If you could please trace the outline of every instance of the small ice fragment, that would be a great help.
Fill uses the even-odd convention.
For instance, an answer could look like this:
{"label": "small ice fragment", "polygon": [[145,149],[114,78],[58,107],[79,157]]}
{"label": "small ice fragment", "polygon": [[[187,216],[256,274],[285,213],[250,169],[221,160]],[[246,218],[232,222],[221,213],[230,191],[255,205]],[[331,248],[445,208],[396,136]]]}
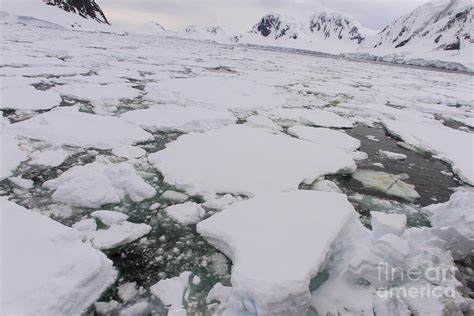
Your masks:
{"label": "small ice fragment", "polygon": [[185,203],[173,205],[166,208],[166,212],[168,216],[169,216],[177,222],[184,225],[195,224],[199,222],[205,214],[205,210],[198,204],[194,202],[185,202]]}
{"label": "small ice fragment", "polygon": [[392,233],[398,236],[402,236],[401,235],[406,228],[407,218],[405,214],[386,214],[386,213],[371,211],[372,234],[374,239],[377,239],[388,233]]}
{"label": "small ice fragment", "polygon": [[379,154],[384,157],[388,159],[395,160],[405,160],[407,159],[407,155],[398,153],[391,152],[389,151],[379,150]]}
{"label": "small ice fragment", "polygon": [[129,302],[137,296],[138,292],[137,288],[136,287],[137,283],[135,282],[128,282],[123,284],[118,287],[117,294],[121,300],[122,302],[127,303]]}
{"label": "small ice fragment", "polygon": [[128,159],[134,159],[139,158],[145,155],[146,151],[143,149],[137,146],[128,145],[124,145],[113,149],[112,152],[116,156]]}
{"label": "small ice fragment", "polygon": [[188,201],[189,196],[181,192],[179,192],[171,190],[166,190],[161,196],[162,199],[167,200],[173,202],[181,203],[186,201],[187,199]]}
{"label": "small ice fragment", "polygon": [[119,212],[113,211],[104,210],[100,210],[98,211],[94,211],[91,215],[91,216],[100,220],[104,225],[109,226],[123,222],[127,220],[128,219],[128,215]]}
{"label": "small ice fragment", "polygon": [[33,187],[33,181],[29,179],[25,179],[20,176],[18,177],[10,177],[9,180],[11,182],[17,186],[23,189],[29,189]]}

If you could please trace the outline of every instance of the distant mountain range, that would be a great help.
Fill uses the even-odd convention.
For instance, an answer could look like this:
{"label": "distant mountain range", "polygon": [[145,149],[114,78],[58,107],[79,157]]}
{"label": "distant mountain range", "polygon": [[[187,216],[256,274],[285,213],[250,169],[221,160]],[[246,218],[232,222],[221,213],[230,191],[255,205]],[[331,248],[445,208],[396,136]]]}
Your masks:
{"label": "distant mountain range", "polygon": [[[222,26],[212,26],[206,27],[190,26],[181,32],[168,31],[157,22],[148,22],[142,27],[131,33],[138,34],[174,36],[178,37],[227,43],[236,43],[296,48],[345,55],[349,57],[407,63],[462,69],[462,64],[474,70],[474,35],[473,18],[474,12],[472,0],[434,0],[419,7],[412,12],[401,17],[378,33],[362,26],[353,16],[322,7],[316,8],[313,13],[303,18],[290,17],[277,14],[269,14],[262,17],[247,33],[235,33]],[[44,22],[68,28],[97,31],[112,31],[105,14],[94,0],[2,0],[0,20],[34,24],[42,27]]]}

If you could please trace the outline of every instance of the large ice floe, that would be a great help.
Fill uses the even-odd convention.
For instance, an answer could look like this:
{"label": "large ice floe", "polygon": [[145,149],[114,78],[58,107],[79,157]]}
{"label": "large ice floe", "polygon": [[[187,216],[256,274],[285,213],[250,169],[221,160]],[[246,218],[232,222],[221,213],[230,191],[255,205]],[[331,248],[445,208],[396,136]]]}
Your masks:
{"label": "large ice floe", "polygon": [[183,305],[184,296],[189,284],[189,279],[192,273],[187,271],[182,273],[177,277],[162,280],[157,283],[150,288],[151,293],[161,300],[164,305],[168,307],[168,316],[183,316],[188,315]]}
{"label": "large ice floe", "polygon": [[288,133],[294,136],[304,140],[319,144],[336,147],[346,151],[355,151],[361,146],[361,142],[359,140],[348,135],[343,132],[330,129],[326,128],[317,128],[306,126],[295,126],[288,129]]}
{"label": "large ice floe", "polygon": [[79,315],[99,298],[100,294],[115,281],[117,274],[113,267],[112,263],[105,255],[83,242],[79,233],[42,215],[34,213],[1,197],[0,201],[1,217],[1,254],[2,296],[0,309],[4,315]]}
{"label": "large ice floe", "polygon": [[61,98],[58,93],[51,91],[40,91],[31,86],[27,86],[23,87],[17,87],[2,89],[0,91],[1,96],[0,109],[27,110],[43,110],[52,108],[59,105],[61,102]]}
{"label": "large ice floe", "polygon": [[152,197],[156,194],[155,189],[145,182],[136,172],[133,166],[129,163],[113,164],[107,164],[99,162],[94,162],[86,165],[73,167],[60,175],[58,178],[46,181],[43,186],[54,191],[52,197],[54,200],[78,206],[93,208],[97,208],[106,204],[118,203],[127,196],[134,202],[139,202]]}
{"label": "large ice floe", "polygon": [[259,84],[250,81],[237,78],[221,77],[197,77],[195,78],[172,79],[160,82],[160,83],[147,89],[147,94],[143,98],[150,101],[158,101],[162,103],[175,103],[183,105],[194,104],[198,104],[205,107],[212,108],[243,110],[252,110],[266,108],[273,108],[283,106],[286,100],[283,94],[279,93],[277,89]]}
{"label": "large ice floe", "polygon": [[122,115],[122,118],[149,130],[170,131],[181,131],[185,132],[196,131],[203,131],[228,125],[236,122],[236,118],[230,112],[223,110],[211,110],[200,107],[169,105],[157,105],[150,108],[128,112]]}
{"label": "large ice floe", "polygon": [[308,308],[310,296],[309,287],[311,279],[316,276],[325,263],[333,242],[351,219],[355,217],[356,213],[344,194],[310,191],[295,191],[286,193],[264,194],[249,200],[229,206],[225,210],[198,224],[196,229],[206,240],[226,254],[233,261],[232,274],[232,296],[226,307],[225,315],[303,315]]}
{"label": "large ice floe", "polygon": [[313,180],[323,175],[341,172],[351,172],[355,170],[355,164],[349,154],[341,150],[300,140],[281,134],[274,134],[267,130],[240,125],[236,125],[201,133],[193,133],[182,136],[175,141],[167,145],[166,149],[150,155],[148,160],[164,175],[165,181],[191,194],[211,195],[217,193],[228,193],[248,195],[252,196],[258,193],[279,192],[290,189],[297,189],[300,183]]}
{"label": "large ice floe", "polygon": [[392,134],[400,138],[406,143],[414,147],[418,150],[431,153],[436,157],[451,164],[453,171],[464,181],[472,185],[474,185],[474,149],[474,134],[455,129],[445,126],[440,122],[432,119],[420,119],[416,120],[387,120],[383,121],[385,128]]}
{"label": "large ice floe", "polygon": [[342,117],[337,114],[326,110],[318,109],[292,108],[286,108],[275,110],[270,112],[271,117],[275,120],[279,121],[283,124],[288,125],[293,125],[297,124],[314,126],[321,127],[348,128],[353,127],[353,122],[347,119]]}
{"label": "large ice floe", "polygon": [[137,126],[115,117],[103,116],[84,113],[79,111],[78,108],[73,107],[71,108],[59,108],[18,123],[12,124],[6,127],[11,131],[25,137],[33,139],[42,140],[57,145],[67,145],[85,147],[92,147],[102,149],[112,149],[127,144],[143,141],[152,140],[153,136]]}

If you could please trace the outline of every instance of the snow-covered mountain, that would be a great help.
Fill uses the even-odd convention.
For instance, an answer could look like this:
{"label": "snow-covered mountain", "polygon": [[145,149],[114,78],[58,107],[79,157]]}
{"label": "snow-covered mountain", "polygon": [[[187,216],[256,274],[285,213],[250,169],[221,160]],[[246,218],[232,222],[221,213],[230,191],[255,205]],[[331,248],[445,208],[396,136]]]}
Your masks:
{"label": "snow-covered mountain", "polygon": [[167,33],[167,31],[162,25],[157,22],[153,21],[150,21],[146,23],[141,27],[133,31],[133,33],[147,35],[162,35]]}
{"label": "snow-covered mountain", "polygon": [[71,1],[61,0],[2,0],[0,8],[0,22],[7,23],[20,23],[34,26],[56,28],[76,29],[86,31],[95,31],[118,32],[111,27],[104,13],[98,4],[93,0],[75,0]]}
{"label": "snow-covered mountain", "polygon": [[393,56],[397,58],[406,57],[452,61],[463,63],[473,63],[474,31],[474,12],[472,0],[435,0],[420,6],[412,12],[401,17],[386,27],[379,33],[363,43],[358,51],[379,56]]}
{"label": "snow-covered mountain", "polygon": [[312,14],[308,16],[298,18],[273,14],[266,15],[256,24],[248,34],[244,34],[241,41],[254,44],[278,46],[307,49],[312,50],[330,53],[334,53],[349,52],[355,50],[359,44],[363,42],[367,36],[374,34],[375,32],[364,27],[353,17],[349,15],[326,8],[320,7]]}

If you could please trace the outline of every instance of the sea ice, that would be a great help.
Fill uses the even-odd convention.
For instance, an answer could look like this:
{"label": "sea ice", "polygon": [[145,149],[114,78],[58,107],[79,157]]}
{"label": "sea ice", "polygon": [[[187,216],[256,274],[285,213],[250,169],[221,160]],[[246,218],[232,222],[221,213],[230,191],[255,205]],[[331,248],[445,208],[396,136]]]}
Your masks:
{"label": "sea ice", "polygon": [[128,159],[134,159],[139,158],[145,155],[146,151],[138,146],[124,145],[113,149],[112,152],[116,156]]}
{"label": "sea ice", "polygon": [[179,192],[171,190],[168,190],[166,191],[159,197],[165,200],[173,202],[180,203],[184,202],[189,199],[189,196],[181,192]]}
{"label": "sea ice", "polygon": [[389,151],[379,150],[379,154],[384,157],[388,159],[395,160],[405,160],[407,159],[407,155],[398,153],[391,152]]}
{"label": "sea ice", "polygon": [[3,130],[0,130],[0,181],[8,177],[13,174],[14,170],[24,161],[28,159],[27,153],[20,148],[18,140],[12,135],[4,132]]}
{"label": "sea ice", "polygon": [[376,240],[386,234],[391,233],[396,235],[400,237],[406,228],[407,218],[405,214],[387,214],[385,213],[372,211],[371,213],[370,211],[371,217],[372,231],[372,235]]}
{"label": "sea ice", "polygon": [[105,225],[108,226],[126,221],[128,219],[128,215],[118,212],[114,211],[102,210],[98,210],[100,211],[95,211],[91,213],[92,217],[97,219]]}
{"label": "sea ice", "polygon": [[352,172],[355,168],[355,164],[350,155],[340,150],[296,139],[286,135],[274,134],[264,129],[254,128],[243,125],[236,125],[201,133],[193,133],[182,136],[175,141],[167,145],[166,149],[150,155],[148,160],[165,176],[165,181],[192,195],[199,194],[206,196],[218,193],[226,193],[250,195],[268,192],[279,192],[290,189],[297,189],[300,183],[305,180],[313,180],[322,175],[343,172]]}
{"label": "sea ice", "polygon": [[352,152],[357,150],[361,146],[361,142],[357,139],[350,136],[345,133],[338,131],[326,128],[317,128],[306,126],[296,126],[288,128],[288,133],[294,136],[304,140],[319,144],[325,145],[329,147],[335,147],[343,150]]}
{"label": "sea ice", "polygon": [[[229,315],[251,312],[261,315],[303,315],[309,305],[309,283],[325,262],[333,241],[348,222],[356,213],[343,194],[309,191],[295,191],[286,193],[264,194],[243,202],[231,205],[223,211],[197,224],[197,230],[209,242],[227,255],[233,261],[232,274],[232,284],[233,300],[239,301],[241,310],[228,311]],[[281,233],[290,230],[291,234]]]}
{"label": "sea ice", "polygon": [[2,278],[2,298],[0,307],[2,314],[11,315],[78,315],[82,313],[100,297],[101,293],[114,282],[117,275],[110,260],[103,254],[82,241],[79,233],[44,216],[30,211],[9,201],[2,197],[0,201],[0,209],[2,210],[0,235],[2,264],[0,265]]}
{"label": "sea ice", "polygon": [[437,158],[451,164],[453,171],[464,181],[469,184],[474,185],[474,153],[473,149],[474,139],[474,134],[450,128],[435,120],[431,119],[414,118],[410,120],[405,119],[389,120],[384,120],[383,123],[388,132],[400,138],[406,143],[423,152],[430,152]]}
{"label": "sea ice", "polygon": [[314,126],[323,127],[346,128],[353,128],[353,122],[334,113],[326,110],[318,109],[289,108],[275,110],[270,112],[271,117],[280,122],[285,123],[285,125],[293,125],[297,124]]}
{"label": "sea ice", "polygon": [[168,216],[169,216],[177,222],[184,225],[195,224],[199,222],[205,214],[205,210],[198,204],[194,202],[185,202],[185,203],[173,205],[166,208],[165,210]]}
{"label": "sea ice", "polygon": [[266,116],[262,115],[253,115],[249,117],[246,120],[247,125],[254,127],[260,127],[267,128],[271,130],[280,131],[282,130],[282,127],[277,124],[271,120],[271,119]]}
{"label": "sea ice", "polygon": [[29,162],[29,164],[34,165],[38,165],[51,167],[55,167],[59,166],[69,157],[69,153],[62,149],[54,149],[50,150],[47,150],[39,152],[35,152],[32,154],[32,158]]}
{"label": "sea ice", "polygon": [[93,247],[97,249],[104,250],[116,248],[128,244],[137,240],[148,234],[151,231],[152,227],[146,224],[141,223],[141,224],[132,223],[127,221],[124,221],[117,224],[113,224],[108,227],[109,228],[92,231],[83,232],[84,236],[89,239]]}
{"label": "sea ice", "polygon": [[225,126],[236,122],[236,119],[232,113],[224,110],[213,110],[200,107],[190,106],[166,105],[156,105],[149,108],[132,111],[125,113],[121,116],[125,120],[138,125],[149,130],[168,131],[180,131],[184,132],[199,131],[204,131]]}
{"label": "sea ice", "polygon": [[106,204],[119,203],[127,194],[133,202],[139,202],[152,197],[156,194],[155,189],[145,182],[141,177],[137,175],[133,166],[125,162],[117,165],[96,162],[81,166],[75,166],[61,174],[58,178],[46,181],[42,186],[55,191],[52,196],[54,200],[78,206],[96,208]]}
{"label": "sea ice", "polygon": [[180,276],[168,279],[161,280],[150,288],[151,293],[161,300],[164,305],[168,307],[168,316],[183,316],[187,315],[185,308],[184,310],[183,301],[185,292],[189,285],[189,279],[191,275],[191,272],[182,272]]}
{"label": "sea ice", "polygon": [[117,292],[117,294],[122,302],[126,303],[129,302],[135,298],[138,294],[137,283],[135,282],[129,282],[122,284],[118,287]]}
{"label": "sea ice", "polygon": [[32,86],[26,86],[22,87],[11,87],[7,89],[1,89],[0,92],[1,98],[0,109],[23,110],[44,110],[53,108],[59,105],[62,100],[59,94],[50,90],[46,91],[41,91],[36,89]]}
{"label": "sea ice", "polygon": [[277,89],[250,81],[238,78],[222,77],[197,77],[195,78],[184,78],[165,80],[146,88],[147,92],[143,99],[155,102],[185,105],[197,104],[205,107],[217,109],[254,110],[280,107],[284,105],[286,100],[283,93],[278,93]]}
{"label": "sea ice", "polygon": [[39,140],[43,140],[56,145],[67,145],[83,147],[92,147],[102,149],[112,149],[127,144],[144,141],[153,140],[153,136],[135,125],[126,122],[118,118],[106,116],[96,115],[79,112],[77,108],[73,107],[69,108],[59,108],[36,116],[30,119],[10,125],[6,128],[20,135],[26,137]]}
{"label": "sea ice", "polygon": [[8,180],[17,186],[23,189],[29,189],[33,187],[33,181],[29,179],[25,179],[21,177],[10,177]]}
{"label": "sea ice", "polygon": [[406,175],[395,175],[384,172],[379,171],[367,170],[358,170],[352,174],[353,178],[362,183],[365,188],[371,189],[378,190],[386,194],[396,196],[404,199],[409,201],[413,201],[421,197],[419,195],[415,190],[415,186],[406,183],[402,180],[406,180]]}

